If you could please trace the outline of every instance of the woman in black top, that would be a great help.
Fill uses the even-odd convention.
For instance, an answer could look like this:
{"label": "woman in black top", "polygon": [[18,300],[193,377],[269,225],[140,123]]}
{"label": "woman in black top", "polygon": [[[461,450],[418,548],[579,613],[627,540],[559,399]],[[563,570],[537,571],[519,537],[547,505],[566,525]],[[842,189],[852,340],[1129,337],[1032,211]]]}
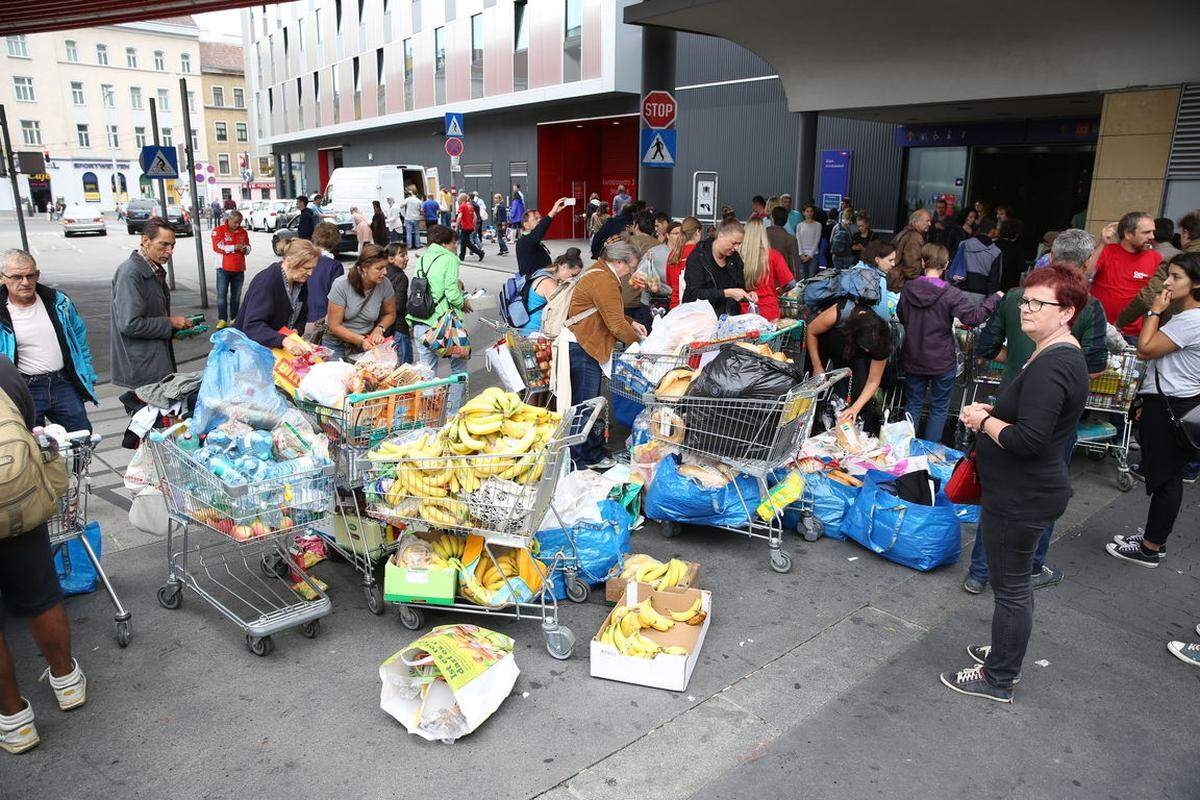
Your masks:
{"label": "woman in black top", "polygon": [[700,241],[688,256],[683,279],[682,303],[704,300],[709,302],[718,316],[725,314],[739,315],[741,302],[758,303],[757,293],[744,289],[743,265],[738,250],[744,237],[744,226],[738,220],[726,220],[717,226],[713,237]]}
{"label": "woman in black top", "polygon": [[959,416],[967,427],[977,433],[977,468],[982,490],[980,529],[993,588],[994,604],[990,644],[966,648],[976,666],[940,675],[943,684],[960,693],[1011,703],[1032,627],[1033,604],[1031,578],[1032,561],[1042,531],[1064,513],[1071,495],[1070,474],[1063,453],[1066,441],[1073,434],[1084,407],[1089,379],[1084,354],[1071,333],[1071,324],[1086,305],[1089,296],[1081,273],[1067,265],[1057,263],[1029,274],[1020,303],[1021,331],[1036,343],[1034,353],[1016,378],[1001,387],[994,406],[978,403],[965,406]]}
{"label": "woman in black top", "polygon": [[834,367],[847,366],[851,371],[849,386],[844,381],[834,388],[834,395],[846,397],[847,407],[840,413],[838,421],[853,425],[861,419],[863,431],[877,436],[881,429],[882,417],[874,398],[881,384],[886,366],[891,353],[892,338],[889,326],[870,306],[846,302],[832,305],[812,320],[805,330],[806,349],[814,375],[820,375]]}
{"label": "woman in black top", "polygon": [[373,203],[373,215],[370,224],[373,243],[384,248],[388,243],[388,232],[386,218],[381,206],[380,202],[376,200]]}

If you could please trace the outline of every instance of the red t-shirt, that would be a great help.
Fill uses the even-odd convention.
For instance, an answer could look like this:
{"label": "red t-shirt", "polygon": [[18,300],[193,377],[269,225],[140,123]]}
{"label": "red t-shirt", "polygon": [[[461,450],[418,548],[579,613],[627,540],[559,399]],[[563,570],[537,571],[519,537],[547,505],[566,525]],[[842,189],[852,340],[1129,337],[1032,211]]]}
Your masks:
{"label": "red t-shirt", "polygon": [[[1153,249],[1130,254],[1120,243],[1108,245],[1102,250],[1097,262],[1090,294],[1101,301],[1108,321],[1113,324],[1118,316],[1136,296],[1152,277],[1162,257]],[[1143,321],[1140,317],[1132,323],[1124,327],[1121,332],[1126,335],[1137,336],[1140,332]]]}
{"label": "red t-shirt", "polygon": [[473,231],[476,226],[476,216],[473,204],[468,201],[459,205],[458,210],[459,226],[461,230]]}
{"label": "red t-shirt", "polygon": [[695,248],[696,244],[685,244],[681,250],[679,262],[667,263],[667,282],[671,289],[671,296],[669,307],[673,309],[680,304],[681,299],[680,282],[681,276],[686,268],[686,262],[689,255]]}
{"label": "red t-shirt", "polygon": [[[780,319],[780,308],[777,289],[793,281],[795,277],[782,254],[773,249],[769,249],[768,268],[754,289],[758,296],[757,313],[771,322]],[[747,313],[749,309],[749,303],[741,303],[741,313]]]}

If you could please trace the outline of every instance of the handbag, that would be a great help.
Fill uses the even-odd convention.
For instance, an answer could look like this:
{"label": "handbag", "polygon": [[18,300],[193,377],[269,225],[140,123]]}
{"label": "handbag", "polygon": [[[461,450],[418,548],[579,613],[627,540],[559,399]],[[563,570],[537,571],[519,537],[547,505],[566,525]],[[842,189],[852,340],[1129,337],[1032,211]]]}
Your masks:
{"label": "handbag", "polygon": [[977,449],[973,446],[955,465],[942,493],[955,505],[979,505],[981,497],[981,486],[977,469]]}
{"label": "handbag", "polygon": [[424,344],[439,357],[446,358],[469,358],[471,350],[468,331],[457,312],[452,309],[445,313],[435,325],[428,330],[424,337]]}
{"label": "handbag", "polygon": [[1184,442],[1194,449],[1200,449],[1200,406],[1194,407],[1181,418],[1177,416],[1170,402],[1170,398],[1163,393],[1157,368],[1155,374],[1155,381],[1157,393],[1163,401],[1172,422]]}

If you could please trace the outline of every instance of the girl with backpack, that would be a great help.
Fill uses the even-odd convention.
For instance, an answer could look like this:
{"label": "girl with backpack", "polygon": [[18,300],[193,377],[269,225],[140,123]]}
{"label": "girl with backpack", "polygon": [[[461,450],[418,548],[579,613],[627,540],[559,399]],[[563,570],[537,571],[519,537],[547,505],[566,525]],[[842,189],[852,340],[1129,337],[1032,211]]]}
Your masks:
{"label": "girl with backpack", "polygon": [[560,289],[581,272],[582,264],[573,263],[565,254],[557,257],[551,266],[537,271],[530,279],[525,305],[529,315],[529,321],[518,330],[526,336],[542,331],[542,319],[544,310],[550,299],[556,295]]}
{"label": "girl with backpack", "polygon": [[[411,328],[414,354],[417,362],[427,365],[436,375],[440,358],[426,339],[446,314],[453,311],[462,316],[468,312],[469,308],[459,280],[460,262],[452,248],[454,233],[450,228],[435,224],[427,232],[428,246],[418,261],[410,282],[407,320]],[[464,390],[463,383],[456,383],[451,386],[447,403],[447,415],[453,415],[462,406]],[[468,358],[450,357],[450,372],[468,372]],[[422,308],[417,303],[418,293],[427,308]]]}

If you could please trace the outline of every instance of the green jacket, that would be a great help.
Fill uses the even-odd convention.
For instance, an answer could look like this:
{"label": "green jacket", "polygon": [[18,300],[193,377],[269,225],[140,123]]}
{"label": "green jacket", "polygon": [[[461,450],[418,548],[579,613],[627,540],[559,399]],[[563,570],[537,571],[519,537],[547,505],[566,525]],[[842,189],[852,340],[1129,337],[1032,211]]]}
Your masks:
{"label": "green jacket", "polygon": [[406,317],[410,324],[423,324],[433,327],[451,308],[463,312],[465,299],[459,283],[460,261],[454,252],[438,244],[431,244],[421,256],[412,272],[413,278],[424,276],[428,278],[431,296],[436,300],[435,312],[427,319],[416,317],[410,314]]}
{"label": "green jacket", "polygon": [[[1021,331],[1019,301],[1023,295],[1023,289],[1017,288],[1007,292],[996,311],[981,331],[974,353],[976,357],[990,359],[995,357],[1003,346],[1007,348],[1005,368],[1001,383],[1006,383],[1017,375],[1032,355],[1035,346],[1032,340]],[[1107,321],[1102,304],[1095,297],[1089,297],[1089,301],[1072,326],[1072,333],[1080,344],[1084,353],[1089,374],[1095,374],[1106,370],[1108,353],[1106,342]]]}

